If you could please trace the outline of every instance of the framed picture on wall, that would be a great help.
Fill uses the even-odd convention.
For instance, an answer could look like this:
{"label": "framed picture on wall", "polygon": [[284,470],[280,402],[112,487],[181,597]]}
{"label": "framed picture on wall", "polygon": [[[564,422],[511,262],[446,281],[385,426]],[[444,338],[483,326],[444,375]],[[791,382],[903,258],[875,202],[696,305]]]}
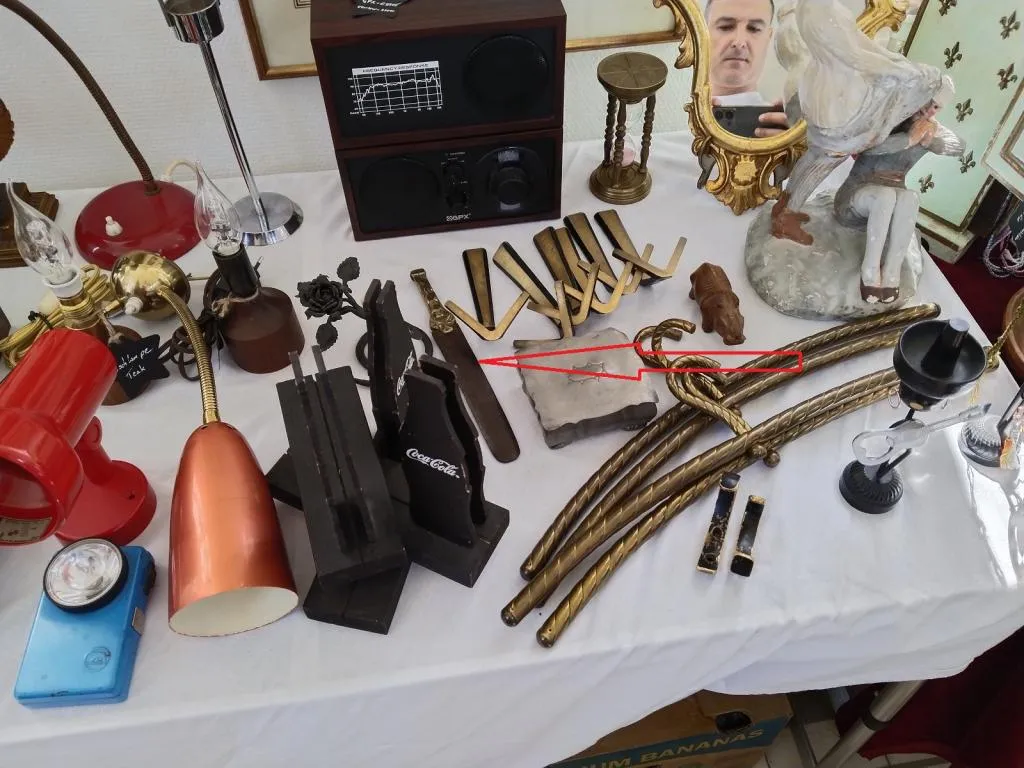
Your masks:
{"label": "framed picture on wall", "polygon": [[[652,0],[562,0],[567,16],[567,48],[568,52],[658,43],[678,39],[682,31],[676,28],[673,14],[668,7],[655,8]],[[258,74],[260,80],[315,76],[316,69],[309,37],[311,0],[240,0],[240,6]]]}
{"label": "framed picture on wall", "polygon": [[567,16],[567,52],[642,45],[679,40],[682,33],[682,24],[676,25],[673,13],[669,7],[655,8],[652,0],[561,0]]}
{"label": "framed picture on wall", "polygon": [[1002,122],[1002,126],[996,134],[985,158],[985,165],[996,178],[1020,198],[1024,200],[1024,83],[1018,89],[1015,99]]}
{"label": "framed picture on wall", "polygon": [[317,73],[309,37],[311,0],[240,0],[240,6],[258,74],[260,80],[313,76]]}

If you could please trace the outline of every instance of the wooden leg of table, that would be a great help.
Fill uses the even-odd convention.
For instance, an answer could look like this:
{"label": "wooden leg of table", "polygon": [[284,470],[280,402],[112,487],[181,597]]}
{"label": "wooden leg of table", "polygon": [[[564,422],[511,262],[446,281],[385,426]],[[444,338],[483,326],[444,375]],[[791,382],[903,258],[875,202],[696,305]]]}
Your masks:
{"label": "wooden leg of table", "polygon": [[923,680],[888,684],[880,691],[868,709],[867,713],[858,720],[814,768],[839,768],[861,748],[871,737],[876,732],[884,729],[917,692],[923,684]]}

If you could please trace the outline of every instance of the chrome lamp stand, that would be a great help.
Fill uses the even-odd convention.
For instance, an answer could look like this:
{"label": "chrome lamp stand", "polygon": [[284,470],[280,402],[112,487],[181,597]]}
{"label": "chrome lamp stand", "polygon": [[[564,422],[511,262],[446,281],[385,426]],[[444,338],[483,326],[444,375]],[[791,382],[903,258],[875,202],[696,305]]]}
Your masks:
{"label": "chrome lamp stand", "polygon": [[231,143],[249,194],[234,205],[241,221],[244,246],[263,246],[280,242],[296,231],[303,221],[302,210],[286,196],[275,193],[259,193],[226,97],[210,42],[224,31],[224,26],[218,0],[158,0],[167,22],[180,41],[199,45]]}

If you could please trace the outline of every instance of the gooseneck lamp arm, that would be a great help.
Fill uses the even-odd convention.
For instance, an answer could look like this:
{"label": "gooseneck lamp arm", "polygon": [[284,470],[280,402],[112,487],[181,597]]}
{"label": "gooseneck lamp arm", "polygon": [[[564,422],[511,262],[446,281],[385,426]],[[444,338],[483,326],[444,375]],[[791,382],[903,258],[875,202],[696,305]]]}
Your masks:
{"label": "gooseneck lamp arm", "polygon": [[171,290],[161,286],[157,291],[158,295],[171,306],[185,330],[193,350],[199,377],[203,411],[203,423],[208,424],[220,421],[215,382],[210,357],[210,351],[205,341],[203,334],[186,302]]}
{"label": "gooseneck lamp arm", "polygon": [[192,349],[199,375],[203,410],[203,425],[220,422],[215,383],[209,349],[202,332],[188,305],[190,285],[186,274],[173,263],[155,253],[136,251],[124,255],[115,262],[111,271],[111,282],[116,298],[127,315],[136,315],[143,319],[154,320],[176,315],[185,331]]}
{"label": "gooseneck lamp arm", "polygon": [[8,9],[23,19],[50,43],[68,63],[81,80],[94,99],[137,168],[145,185],[148,194],[158,194],[160,190],[148,165],[99,85],[84,64],[61,37],[37,14],[19,0],[0,0],[0,6]]}

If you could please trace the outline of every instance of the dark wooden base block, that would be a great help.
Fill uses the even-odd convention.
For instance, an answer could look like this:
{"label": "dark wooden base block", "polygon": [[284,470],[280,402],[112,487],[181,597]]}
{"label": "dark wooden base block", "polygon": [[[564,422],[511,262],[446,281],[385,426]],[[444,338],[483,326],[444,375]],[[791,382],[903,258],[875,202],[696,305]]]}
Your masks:
{"label": "dark wooden base block", "polygon": [[[303,604],[303,611],[311,620],[387,635],[399,602],[409,570],[410,563],[406,562],[391,570],[387,570],[365,578],[345,581],[335,578],[326,579],[314,578]],[[273,498],[297,510],[302,510],[302,502],[290,455],[286,452],[266,475]]]}
{"label": "dark wooden base block", "polygon": [[401,596],[409,569],[407,562],[403,567],[343,585],[327,587],[315,578],[303,602],[303,612],[312,620],[380,634],[388,633]]}
{"label": "dark wooden base block", "polygon": [[507,528],[510,520],[509,511],[490,502],[484,501],[487,516],[484,522],[476,526],[476,537],[472,546],[463,546],[415,524],[409,512],[408,491],[400,463],[386,462],[386,474],[396,513],[402,521],[402,539],[409,557],[414,562],[431,571],[468,587],[473,587]]}

